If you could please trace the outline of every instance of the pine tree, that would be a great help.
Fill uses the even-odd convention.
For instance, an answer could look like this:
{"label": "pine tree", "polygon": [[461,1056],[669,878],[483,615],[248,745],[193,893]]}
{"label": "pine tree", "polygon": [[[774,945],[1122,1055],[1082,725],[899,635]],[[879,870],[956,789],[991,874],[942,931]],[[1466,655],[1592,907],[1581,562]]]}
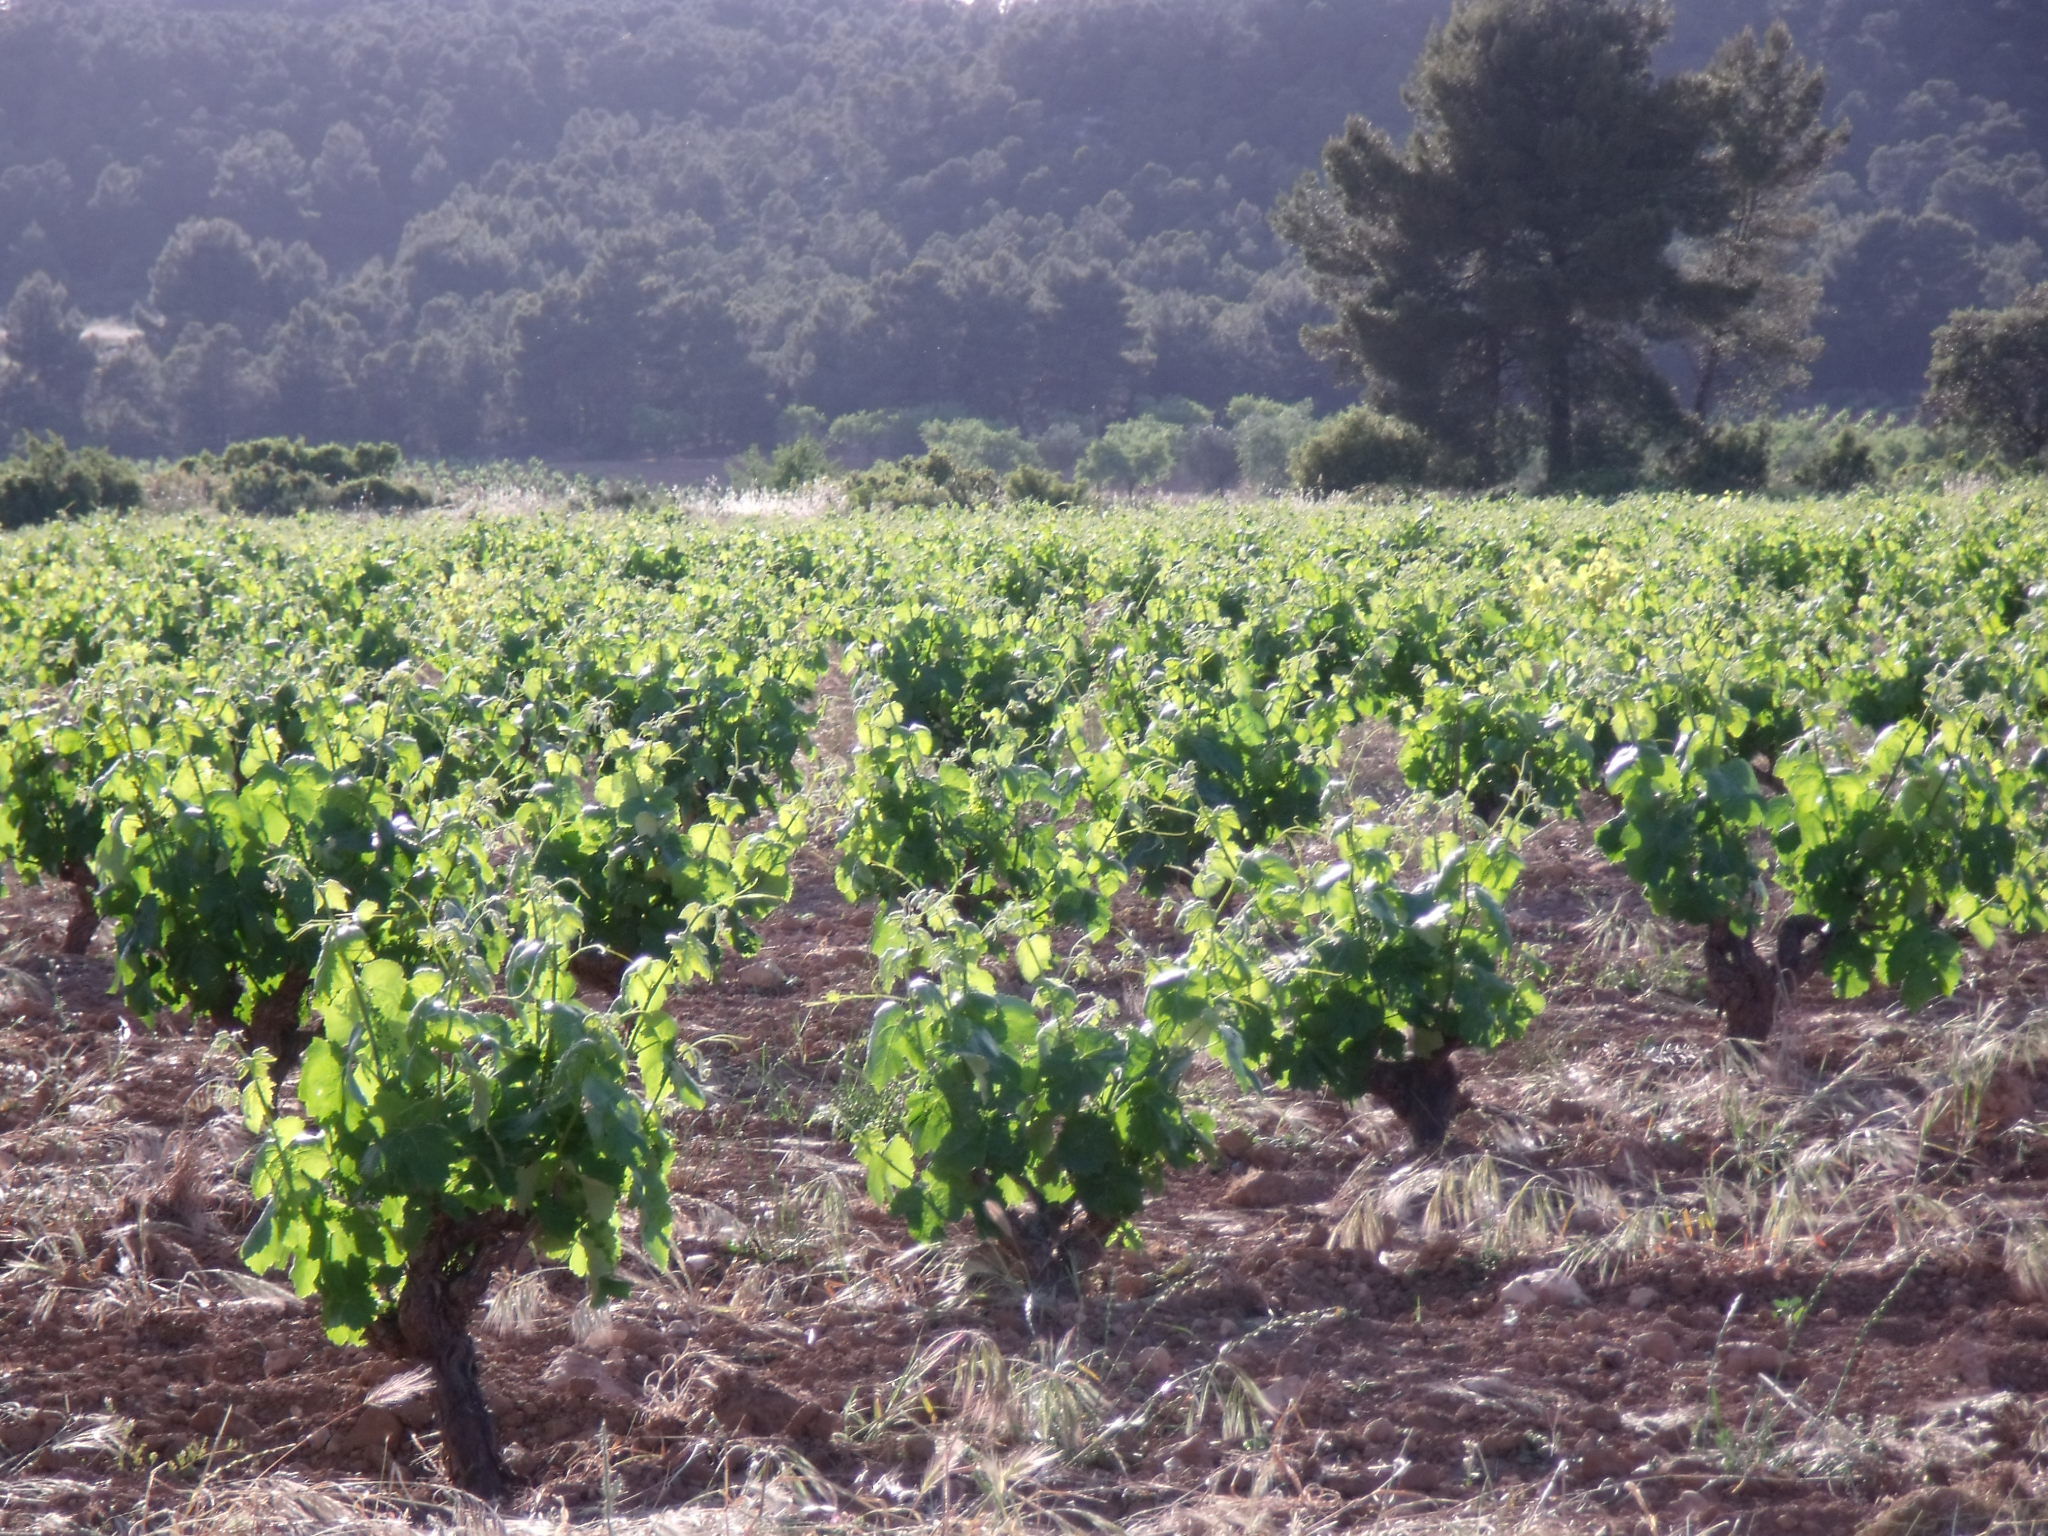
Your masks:
{"label": "pine tree", "polygon": [[1785,25],[1779,21],[1761,39],[1749,28],[1723,45],[1704,74],[1714,99],[1715,157],[1729,200],[1728,220],[1710,237],[1690,244],[1683,256],[1686,269],[1711,282],[1747,292],[1748,298],[1722,320],[1698,327],[1686,345],[1693,364],[1692,411],[1703,420],[1721,406],[1757,409],[1806,384],[1823,344],[1812,328],[1823,288],[1818,273],[1802,261],[1820,225],[1808,202],[1813,183],[1848,139],[1848,128],[1821,122],[1826,77],[1801,58]]}
{"label": "pine tree", "polygon": [[1428,42],[1405,94],[1416,124],[1405,147],[1356,117],[1325,149],[1323,178],[1305,178],[1275,212],[1276,228],[1300,247],[1319,295],[1337,311],[1334,323],[1304,333],[1309,345],[1363,381],[1372,404],[1418,424],[1481,476],[1500,472],[1514,419],[1531,417],[1552,480],[1570,476],[1606,431],[1680,430],[1684,416],[1676,390],[1650,363],[1655,343],[1688,340],[1725,378],[1758,340],[1801,330],[1797,292],[1770,285],[1797,229],[1785,205],[1806,184],[1816,78],[1783,41],[1726,50],[1713,71],[1658,78],[1650,64],[1669,17],[1653,0],[1462,0]]}

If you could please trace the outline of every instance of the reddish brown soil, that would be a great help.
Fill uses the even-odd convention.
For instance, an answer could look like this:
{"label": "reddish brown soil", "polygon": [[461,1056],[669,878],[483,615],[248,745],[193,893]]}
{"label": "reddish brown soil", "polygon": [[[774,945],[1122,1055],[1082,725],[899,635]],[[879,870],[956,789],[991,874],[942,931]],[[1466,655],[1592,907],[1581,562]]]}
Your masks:
{"label": "reddish brown soil", "polygon": [[[814,1522],[971,1507],[991,1448],[1043,1441],[1062,1451],[1030,1469],[1032,1507],[1140,1521],[1208,1499],[1265,1499],[1341,1526],[1543,1504],[1552,1530],[1849,1532],[1915,1489],[1949,1485],[1946,1509],[2020,1508],[2044,1449],[2048,1320],[2010,1236],[2041,1216],[2048,1166],[2029,1058],[2014,1044],[1923,1147],[1924,1104],[1956,1078],[1954,1043],[2027,1039],[2022,1020],[2048,989],[2048,947],[2028,943],[1980,959],[1972,993],[1914,1020],[1877,998],[1834,1004],[1814,985],[1760,1068],[1725,1056],[1684,936],[1656,924],[1570,823],[1536,835],[1515,921],[1550,970],[1551,1010],[1523,1044],[1466,1065],[1473,1100],[1440,1164],[1412,1164],[1388,1116],[1305,1095],[1241,1096],[1219,1072],[1202,1079],[1234,1159],[1174,1177],[1142,1219],[1143,1249],[1110,1254],[1073,1297],[1030,1301],[996,1253],[965,1241],[922,1252],[870,1204],[827,1112],[850,1072],[872,1002],[867,914],[846,908],[816,853],[757,958],[675,1005],[703,1051],[714,1107],[690,1117],[674,1185],[685,1262],[603,1315],[587,1313],[566,1273],[535,1272],[502,1280],[482,1332],[484,1371],[528,1510],[659,1507],[816,1471],[802,1483]],[[110,1001],[108,935],[82,960],[58,957],[69,894],[30,892],[0,904],[0,1389],[0,1529],[94,1527],[241,1477],[433,1476],[431,1414],[424,1392],[387,1361],[329,1344],[306,1305],[242,1272],[235,1254],[250,1217],[231,1057],[167,1022],[149,1031]],[[1908,1125],[1916,1154],[1783,1232],[1729,1190],[1771,1191],[1795,1154]],[[1431,1199],[1484,1155],[1504,1185],[1532,1178],[1579,1190],[1578,1210],[1545,1238],[1518,1236],[1502,1212]],[[1576,1255],[1585,1302],[1511,1304],[1509,1281]],[[1648,1211],[1662,1224],[1600,1250],[1603,1233]],[[1008,1359],[1007,1395],[967,1366]],[[1779,1152],[1750,1120],[1782,1116]]]}

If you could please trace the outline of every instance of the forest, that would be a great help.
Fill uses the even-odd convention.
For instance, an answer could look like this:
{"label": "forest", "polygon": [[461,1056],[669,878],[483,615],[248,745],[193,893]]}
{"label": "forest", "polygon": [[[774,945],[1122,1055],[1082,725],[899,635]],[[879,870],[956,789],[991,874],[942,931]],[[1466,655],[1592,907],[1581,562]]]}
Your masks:
{"label": "forest", "polygon": [[[773,439],[792,406],[826,421],[870,412],[869,456],[915,450],[903,426],[934,417],[980,417],[1071,444],[1164,401],[1199,416],[1247,395],[1335,410],[1357,391],[1299,340],[1329,313],[1272,213],[1351,115],[1404,135],[1403,82],[1448,0],[979,0],[582,0],[558,6],[483,0],[429,7],[350,0],[256,7],[175,0],[17,1],[0,13],[0,442],[36,429],[138,455],[193,452],[264,434],[394,441],[418,455],[725,453]],[[2048,12],[2023,0],[1689,0],[1676,8],[1658,68],[1699,68],[1730,35],[1780,19],[1827,82],[1825,118],[1848,138],[1810,187],[1814,228],[1797,259],[1821,295],[1814,320],[1825,347],[1785,404],[1910,411],[1922,394],[1933,332],[1957,309],[2007,306],[2048,274],[2048,169],[2042,147]]]}

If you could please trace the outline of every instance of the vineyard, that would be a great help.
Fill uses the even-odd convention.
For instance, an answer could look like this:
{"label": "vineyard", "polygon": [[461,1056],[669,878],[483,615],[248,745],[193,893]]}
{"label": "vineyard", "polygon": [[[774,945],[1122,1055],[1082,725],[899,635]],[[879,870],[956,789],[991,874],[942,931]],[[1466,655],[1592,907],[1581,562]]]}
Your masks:
{"label": "vineyard", "polygon": [[2048,1450],[2048,1142],[2035,1092],[2048,1050],[2048,505],[2027,485],[1796,503],[1673,498],[770,517],[486,508],[406,518],[104,517],[6,535],[0,558],[0,1402],[0,1527],[45,1530],[335,1529],[447,1508],[450,1487],[518,1515],[620,1519],[693,1505],[806,1528],[1898,1531],[2048,1529],[2029,1478]]}

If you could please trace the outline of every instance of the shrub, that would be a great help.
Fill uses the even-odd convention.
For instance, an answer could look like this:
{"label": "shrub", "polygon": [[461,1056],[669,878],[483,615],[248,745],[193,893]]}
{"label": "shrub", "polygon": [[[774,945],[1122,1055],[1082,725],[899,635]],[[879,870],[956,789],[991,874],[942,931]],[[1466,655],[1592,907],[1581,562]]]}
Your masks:
{"label": "shrub", "polygon": [[1931,428],[1922,422],[1879,413],[1857,413],[1816,409],[1788,414],[1773,425],[1773,478],[1806,488],[1814,463],[1836,450],[1843,434],[1848,431],[1869,450],[1872,480],[1888,480],[1918,468],[1946,471],[1959,444],[1952,430]]}
{"label": "shrub", "polygon": [[1092,439],[1090,429],[1080,421],[1069,418],[1052,421],[1034,441],[1034,447],[1040,460],[1048,467],[1062,474],[1071,475]]}
{"label": "shrub", "polygon": [[771,459],[756,444],[727,464],[727,475],[736,490],[790,491],[798,489],[830,474],[834,467],[817,439],[804,436],[777,448]]}
{"label": "shrub", "polygon": [[1233,435],[1228,429],[1212,425],[1192,427],[1183,437],[1176,467],[1179,474],[1203,491],[1222,491],[1237,483],[1240,474],[1236,444]]}
{"label": "shrub", "polygon": [[1761,491],[1768,485],[1771,460],[1772,430],[1768,422],[1749,425],[1702,426],[1698,432],[1666,458],[1666,472],[1670,480],[1683,489],[1704,493]]}
{"label": "shrub", "polygon": [[833,468],[823,448],[814,438],[804,437],[778,448],[770,463],[766,483],[767,489],[783,491],[798,489],[826,476]]}
{"label": "shrub", "polygon": [[1297,448],[1316,430],[1313,400],[1285,403],[1259,396],[1244,395],[1233,398],[1227,409],[1241,477],[1249,485],[1263,489],[1291,484],[1290,463]]}
{"label": "shrub", "polygon": [[1332,417],[1299,445],[1290,464],[1295,483],[1306,491],[1328,493],[1389,484],[1414,485],[1428,479],[1432,455],[1430,442],[1419,429],[1362,405]]}
{"label": "shrub", "polygon": [[1083,454],[1077,466],[1078,476],[1087,483],[1127,490],[1164,480],[1172,470],[1184,430],[1176,424],[1150,416],[1144,416],[1111,424]]}
{"label": "shrub", "polygon": [[986,470],[958,467],[944,453],[934,452],[921,458],[907,457],[850,475],[845,483],[849,502],[862,510],[913,507],[969,506],[988,502],[996,497],[996,477]]}
{"label": "shrub", "polygon": [[867,410],[842,415],[832,420],[826,435],[826,446],[844,463],[863,468],[878,460],[916,454],[921,442],[917,424],[922,417],[916,412],[897,410]]}
{"label": "shrub", "polygon": [[1795,483],[1804,489],[1824,493],[1840,493],[1868,483],[1876,477],[1871,447],[1853,427],[1845,426],[1827,449],[1801,466],[1794,476]]}
{"label": "shrub", "polygon": [[141,505],[143,487],[133,464],[94,446],[71,450],[55,432],[41,438],[29,432],[18,442],[15,456],[0,463],[0,528],[19,527],[102,508],[127,511]]}
{"label": "shrub", "polygon": [[225,509],[260,515],[282,515],[302,510],[342,506],[416,510],[431,500],[419,487],[393,481],[390,476],[403,460],[399,447],[386,442],[309,444],[302,439],[275,437],[234,443],[217,455],[201,454],[181,461],[179,469],[212,479],[224,471],[226,477],[215,481],[214,499]]}
{"label": "shrub", "polygon": [[778,419],[776,439],[779,446],[790,446],[808,439],[823,442],[829,431],[829,421],[823,412],[816,407],[805,404],[793,404],[784,408]]}
{"label": "shrub", "polygon": [[416,510],[427,505],[429,498],[416,486],[398,483],[378,474],[344,481],[333,489],[334,505],[345,507],[357,507],[380,511],[397,510]]}
{"label": "shrub", "polygon": [[1036,450],[1020,431],[974,418],[924,421],[921,430],[927,450],[942,454],[956,466],[969,469],[983,469],[1001,476],[1021,467],[1041,465],[1041,460]]}
{"label": "shrub", "polygon": [[2012,307],[1997,311],[1959,311],[1935,333],[1925,406],[1928,414],[1938,422],[1958,428],[1973,445],[2014,462],[2041,459],[2048,451],[2048,282],[2025,293]]}
{"label": "shrub", "polygon": [[1004,498],[1014,502],[1027,501],[1062,507],[1078,503],[1083,497],[1083,490],[1075,482],[1063,479],[1050,470],[1032,465],[1021,465],[1008,476],[1003,485]]}

